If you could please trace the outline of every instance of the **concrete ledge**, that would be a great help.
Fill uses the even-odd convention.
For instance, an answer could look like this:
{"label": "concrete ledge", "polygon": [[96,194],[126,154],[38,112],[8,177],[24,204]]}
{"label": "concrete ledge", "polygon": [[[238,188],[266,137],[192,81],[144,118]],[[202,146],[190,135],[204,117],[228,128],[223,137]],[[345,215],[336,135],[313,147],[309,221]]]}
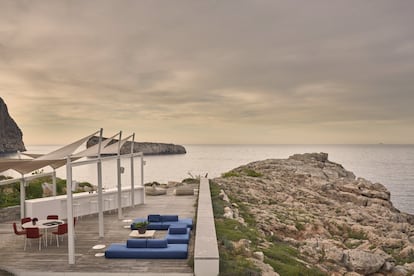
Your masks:
{"label": "concrete ledge", "polygon": [[197,219],[194,254],[194,274],[197,276],[211,276],[219,274],[219,254],[216,235],[213,211],[210,190],[208,178],[201,178],[200,183],[197,214]]}

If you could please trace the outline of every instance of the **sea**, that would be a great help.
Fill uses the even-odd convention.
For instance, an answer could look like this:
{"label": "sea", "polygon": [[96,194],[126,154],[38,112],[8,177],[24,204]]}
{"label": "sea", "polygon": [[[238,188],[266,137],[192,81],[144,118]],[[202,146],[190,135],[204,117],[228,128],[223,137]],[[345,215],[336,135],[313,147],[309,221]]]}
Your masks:
{"label": "sea", "polygon": [[[171,181],[179,181],[191,177],[207,176],[211,178],[218,177],[222,174],[234,168],[256,161],[268,159],[284,159],[294,154],[303,153],[326,152],[330,161],[342,164],[344,168],[352,172],[358,177],[383,184],[391,193],[391,199],[395,207],[404,212],[414,214],[414,145],[363,144],[365,145],[184,145],[188,153],[177,155],[143,156],[143,177],[144,183],[152,182],[167,183]],[[73,179],[79,182],[87,181],[93,184],[97,184],[97,173],[96,164],[73,167]],[[112,188],[117,186],[116,159],[103,162],[103,187]],[[120,161],[123,168],[121,180],[123,186],[129,186],[131,182],[131,163],[129,159]],[[59,145],[30,145],[26,147],[28,153],[48,153],[60,147]],[[134,183],[141,183],[141,161],[138,157],[134,162]],[[66,178],[66,170],[64,166],[56,170],[58,178]],[[13,172],[8,171],[6,174],[13,176]],[[44,172],[51,171],[45,167]]]}

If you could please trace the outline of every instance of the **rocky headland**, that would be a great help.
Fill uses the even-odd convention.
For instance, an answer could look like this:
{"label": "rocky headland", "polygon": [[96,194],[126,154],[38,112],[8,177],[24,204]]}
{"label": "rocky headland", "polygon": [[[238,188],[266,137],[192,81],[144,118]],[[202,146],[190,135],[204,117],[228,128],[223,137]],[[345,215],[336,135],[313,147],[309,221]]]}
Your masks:
{"label": "rocky headland", "polygon": [[22,138],[23,135],[22,132],[16,123],[13,119],[9,114],[7,106],[0,96],[0,154],[14,153],[18,151],[26,151]]}
{"label": "rocky headland", "polygon": [[[133,149],[134,147],[134,152],[143,152],[144,155],[157,155],[180,154],[185,154],[186,150],[183,146],[179,145],[172,144],[166,143],[162,143],[140,142],[134,142]],[[121,148],[121,154],[127,154],[131,152],[131,141],[127,141]],[[99,142],[99,137],[95,136],[89,139],[87,143],[87,147],[93,146]],[[114,139],[112,143],[119,141]],[[102,138],[105,140],[106,138]]]}
{"label": "rocky headland", "polygon": [[[223,218],[236,220],[245,225],[245,218],[240,215],[238,202],[243,204],[254,219],[260,242],[258,248],[266,249],[274,239],[287,243],[298,250],[301,258],[309,266],[316,267],[329,275],[411,275],[414,271],[414,216],[401,212],[395,208],[390,200],[390,193],[381,183],[374,183],[362,178],[356,178],[353,173],[344,169],[342,165],[329,161],[326,153],[295,154],[287,159],[273,159],[255,162],[235,169],[213,180],[221,189],[221,197],[225,202]],[[259,251],[250,256],[254,259],[254,254],[263,256]],[[249,247],[249,241],[241,242]],[[267,275],[278,275],[269,272]]]}

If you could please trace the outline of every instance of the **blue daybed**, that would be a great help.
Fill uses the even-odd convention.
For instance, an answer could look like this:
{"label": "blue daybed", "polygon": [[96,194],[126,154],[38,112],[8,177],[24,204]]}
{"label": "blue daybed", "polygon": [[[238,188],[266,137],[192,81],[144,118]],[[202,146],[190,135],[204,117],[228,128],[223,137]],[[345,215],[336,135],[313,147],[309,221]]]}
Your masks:
{"label": "blue daybed", "polygon": [[166,239],[128,239],[126,244],[116,243],[111,244],[105,252],[105,258],[125,258],[148,259],[186,259],[188,255],[188,244],[169,244]]}
{"label": "blue daybed", "polygon": [[149,223],[147,227],[148,230],[167,230],[171,226],[170,225],[179,223],[180,224],[186,224],[191,230],[193,226],[193,222],[191,218],[178,218],[178,215],[167,215],[151,214],[144,218],[138,218],[134,220],[131,224],[131,230],[137,230],[137,229],[134,225],[134,223],[146,221],[150,222]]}

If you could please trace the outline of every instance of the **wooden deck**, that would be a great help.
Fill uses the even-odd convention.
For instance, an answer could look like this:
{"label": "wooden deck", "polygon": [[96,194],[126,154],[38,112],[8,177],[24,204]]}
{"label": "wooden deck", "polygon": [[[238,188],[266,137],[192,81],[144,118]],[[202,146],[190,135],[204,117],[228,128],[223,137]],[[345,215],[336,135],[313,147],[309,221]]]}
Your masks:
{"label": "wooden deck", "polygon": [[[181,217],[190,217],[194,219],[195,212],[196,196],[175,196],[170,189],[165,196],[146,196],[146,204],[123,209],[124,218],[119,221],[117,211],[104,214],[104,229],[105,237],[100,239],[98,235],[98,215],[85,216],[78,220],[75,229],[76,236],[75,243],[75,265],[68,265],[67,237],[64,238],[64,242],[60,243],[60,248],[57,248],[55,238],[50,246],[39,251],[37,241],[32,241],[32,246],[23,251],[24,236],[15,236],[12,227],[12,221],[0,224],[0,275],[2,269],[9,271],[16,275],[31,275],[36,274],[40,275],[44,272],[48,272],[54,275],[61,274],[84,274],[96,273],[100,275],[105,273],[130,275],[146,273],[153,275],[177,274],[194,275],[191,265],[194,254],[194,240],[195,232],[193,230],[189,248],[189,258],[185,260],[174,259],[168,260],[156,259],[107,259],[103,257],[95,257],[95,253],[102,253],[106,249],[95,250],[91,248],[95,245],[101,244],[108,245],[115,242],[125,242],[131,230],[123,227],[131,222],[123,222],[123,219],[133,219],[139,217],[145,217],[149,214],[177,214]],[[165,236],[167,231],[156,231],[156,238]]]}

